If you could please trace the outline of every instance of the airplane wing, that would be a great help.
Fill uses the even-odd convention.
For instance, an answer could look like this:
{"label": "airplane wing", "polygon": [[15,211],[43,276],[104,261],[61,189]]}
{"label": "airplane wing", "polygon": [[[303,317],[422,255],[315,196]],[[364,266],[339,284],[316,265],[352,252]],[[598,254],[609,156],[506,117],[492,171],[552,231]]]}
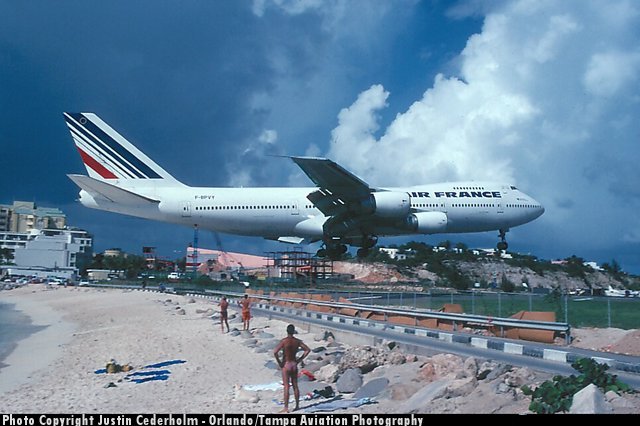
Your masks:
{"label": "airplane wing", "polygon": [[311,157],[290,157],[319,188],[307,197],[325,216],[334,216],[343,215],[349,211],[350,204],[358,203],[367,198],[374,189],[365,182],[336,163],[328,159]]}
{"label": "airplane wing", "polygon": [[108,201],[129,206],[140,206],[154,204],[158,204],[160,201],[137,194],[85,175],[69,174],[68,177],[77,185],[95,198],[99,197]]}
{"label": "airplane wing", "polygon": [[371,202],[371,194],[377,191],[361,179],[329,159],[308,157],[291,157],[294,162],[301,168],[318,187],[318,190],[311,193],[307,197],[324,215],[330,217],[323,225],[325,235],[330,236],[362,235],[366,234],[371,220],[371,208],[375,208],[375,202]]}

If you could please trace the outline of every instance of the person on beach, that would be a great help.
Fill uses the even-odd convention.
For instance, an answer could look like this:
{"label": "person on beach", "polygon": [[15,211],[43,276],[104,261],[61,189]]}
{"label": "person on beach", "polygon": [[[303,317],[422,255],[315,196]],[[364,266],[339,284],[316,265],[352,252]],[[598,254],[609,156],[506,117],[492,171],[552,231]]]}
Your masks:
{"label": "person on beach", "polygon": [[[298,368],[298,364],[310,353],[310,349],[303,341],[292,336],[297,333],[293,324],[287,325],[287,337],[281,340],[277,347],[274,350],[274,356],[278,364],[282,370],[283,383],[284,387],[284,409],[280,412],[289,412],[288,406],[289,404],[289,385],[293,386],[294,391],[295,403],[294,411],[298,410],[299,406]],[[297,354],[301,348],[304,352],[299,358]],[[279,355],[280,351],[284,352],[282,360]]]}
{"label": "person on beach", "polygon": [[223,333],[224,331],[224,326],[226,323],[227,330],[227,334],[230,330],[229,331],[228,316],[228,306],[229,304],[225,296],[223,296],[219,304],[220,310],[220,317],[221,329]]}
{"label": "person on beach", "polygon": [[250,308],[250,301],[247,294],[245,294],[244,297],[239,303],[242,309],[243,329],[248,331],[251,317]]}

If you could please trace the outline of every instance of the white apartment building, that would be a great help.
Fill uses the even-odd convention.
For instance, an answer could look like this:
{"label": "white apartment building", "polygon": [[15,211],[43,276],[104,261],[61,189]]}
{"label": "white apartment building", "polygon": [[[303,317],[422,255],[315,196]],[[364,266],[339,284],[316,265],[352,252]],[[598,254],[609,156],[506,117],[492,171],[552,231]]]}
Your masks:
{"label": "white apartment building", "polygon": [[92,237],[87,231],[76,229],[35,229],[25,234],[0,232],[0,239],[1,247],[13,249],[14,253],[13,265],[6,265],[2,267],[5,273],[12,275],[34,275],[42,277],[53,276],[68,278],[76,278],[80,268],[91,261],[92,253]]}

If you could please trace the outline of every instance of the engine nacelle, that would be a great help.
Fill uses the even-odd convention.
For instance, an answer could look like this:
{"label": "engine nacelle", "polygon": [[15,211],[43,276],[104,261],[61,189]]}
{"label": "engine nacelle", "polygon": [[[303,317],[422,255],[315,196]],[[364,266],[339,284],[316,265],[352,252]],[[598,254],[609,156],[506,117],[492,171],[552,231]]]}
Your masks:
{"label": "engine nacelle", "polygon": [[407,225],[413,232],[425,234],[431,234],[445,232],[447,227],[448,221],[447,215],[442,212],[437,212],[421,212],[410,214],[407,218]]}
{"label": "engine nacelle", "polygon": [[376,192],[371,194],[367,201],[362,204],[362,206],[366,212],[371,213],[379,217],[390,218],[400,218],[404,217],[409,213],[411,208],[409,194],[402,192],[395,192],[387,191],[385,192]]}
{"label": "engine nacelle", "polygon": [[322,238],[324,234],[324,224],[328,218],[321,216],[316,216],[298,223],[295,227],[295,235],[301,236],[309,238]]}

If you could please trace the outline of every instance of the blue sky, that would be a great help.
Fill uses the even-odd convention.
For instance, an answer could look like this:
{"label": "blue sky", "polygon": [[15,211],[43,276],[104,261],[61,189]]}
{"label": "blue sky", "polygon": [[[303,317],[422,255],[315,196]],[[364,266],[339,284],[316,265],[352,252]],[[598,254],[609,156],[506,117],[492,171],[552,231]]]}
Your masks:
{"label": "blue sky", "polygon": [[[0,1],[0,169],[0,204],[25,199],[65,210],[71,224],[93,232],[97,251],[116,246],[138,254],[143,245],[157,246],[160,253],[170,258],[182,256],[193,235],[191,229],[89,210],[75,202],[78,190],[65,174],[85,172],[62,119],[62,111],[95,112],[178,179],[198,186],[302,186],[310,183],[294,164],[268,154],[326,155],[376,186],[409,185],[450,180],[498,180],[511,182],[544,204],[547,212],[535,222],[512,230],[507,237],[513,250],[549,259],[575,255],[600,262],[616,260],[629,272],[640,273],[640,179],[637,166],[640,162],[640,5],[634,1],[482,1],[354,0],[155,1]],[[257,252],[284,249],[282,245],[253,238],[222,236],[224,249]],[[493,247],[497,239],[495,233],[416,238],[433,245],[447,238],[474,246]],[[216,247],[213,235],[201,231],[200,246]],[[402,243],[404,239],[383,239],[383,244]]]}

